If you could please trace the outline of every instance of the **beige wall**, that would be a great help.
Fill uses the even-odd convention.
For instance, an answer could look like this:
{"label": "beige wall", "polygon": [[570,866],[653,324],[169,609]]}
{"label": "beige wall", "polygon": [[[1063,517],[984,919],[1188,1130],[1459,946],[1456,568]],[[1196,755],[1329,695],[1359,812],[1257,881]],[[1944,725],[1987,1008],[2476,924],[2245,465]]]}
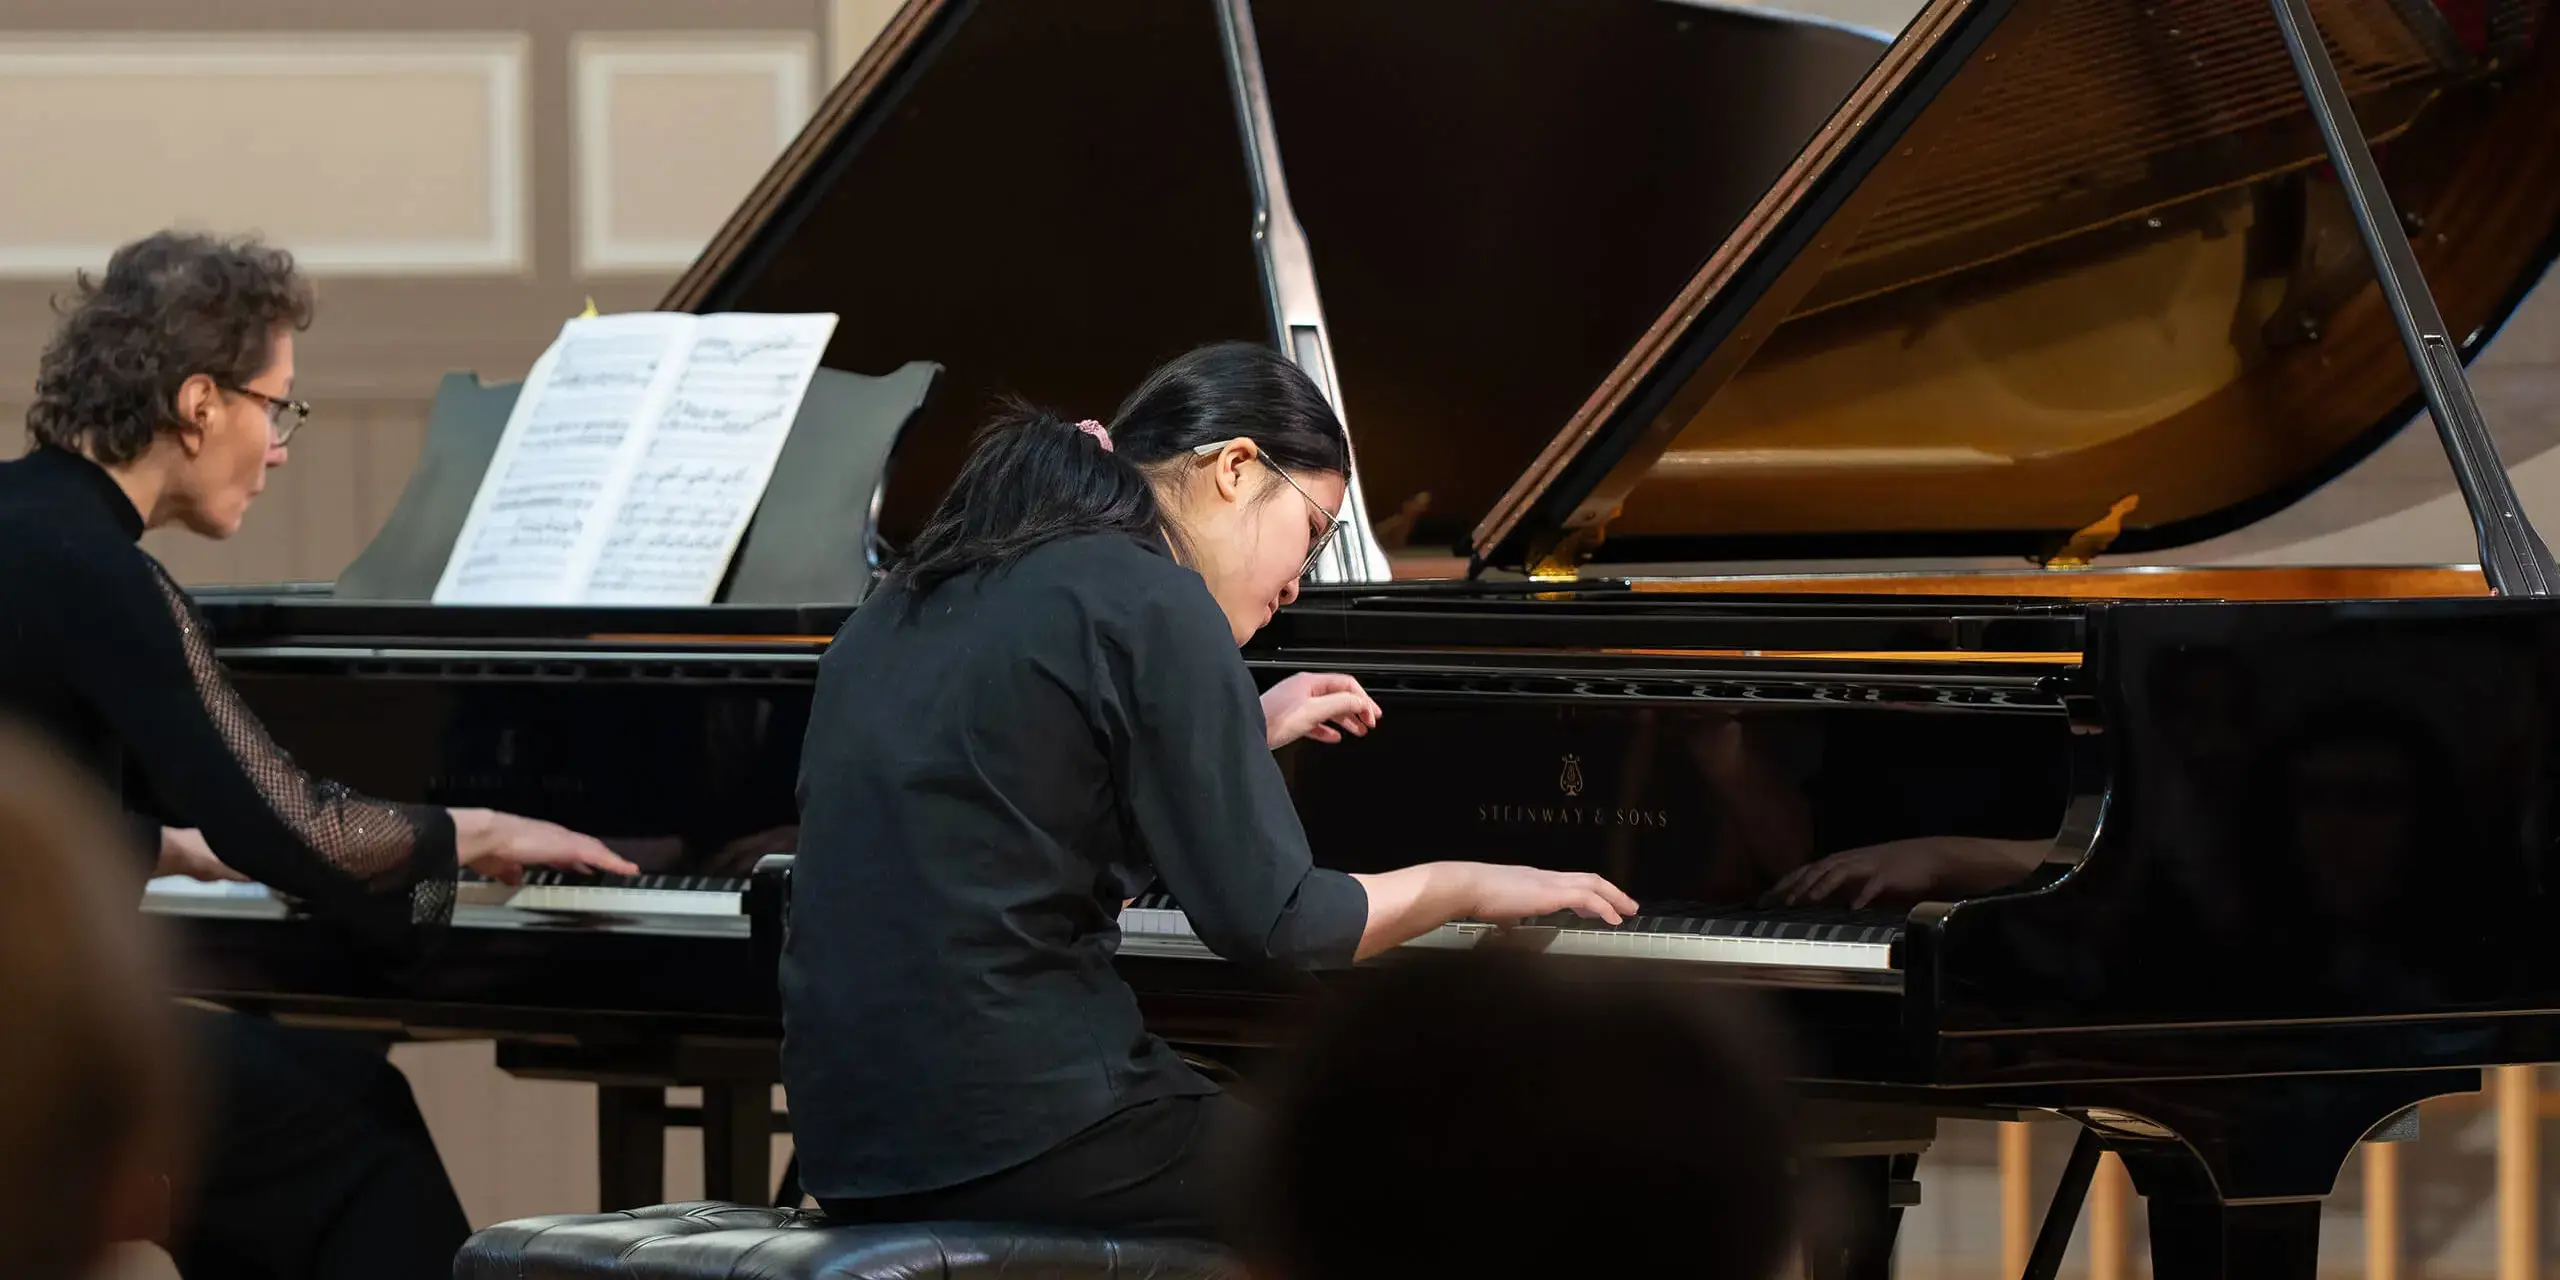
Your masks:
{"label": "beige wall", "polygon": [[[164,225],[261,232],[298,253],[319,282],[321,317],[301,345],[299,389],[316,413],[244,534],[224,547],[154,535],[151,545],[185,581],[329,578],[380,525],[417,453],[433,385],[449,369],[516,378],[589,297],[608,310],[649,306],[803,123],[833,74],[846,21],[878,21],[878,5],[841,0],[444,0],[334,0],[325,8],[289,0],[228,0],[213,31],[181,0],[10,0],[0,17],[0,245],[0,368],[29,370],[53,322],[48,302],[117,243]],[[0,382],[0,421],[23,418],[24,374]]]}

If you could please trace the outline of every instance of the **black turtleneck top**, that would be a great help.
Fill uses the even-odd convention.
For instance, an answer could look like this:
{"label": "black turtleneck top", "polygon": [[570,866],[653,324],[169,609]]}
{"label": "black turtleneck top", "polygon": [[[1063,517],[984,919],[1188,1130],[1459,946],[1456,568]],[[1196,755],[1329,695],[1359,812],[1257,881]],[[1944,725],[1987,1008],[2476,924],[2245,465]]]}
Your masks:
{"label": "black turtleneck top", "polygon": [[450,816],[443,808],[382,803],[305,772],[273,742],[225,677],[193,605],[160,564],[137,544],[145,524],[130,498],[101,467],[68,451],[40,446],[24,458],[0,464],[0,710],[48,734],[122,802],[150,859],[156,860],[159,825],[199,827],[216,856],[239,872],[296,898],[369,940],[402,949],[449,918],[454,895],[455,841]]}

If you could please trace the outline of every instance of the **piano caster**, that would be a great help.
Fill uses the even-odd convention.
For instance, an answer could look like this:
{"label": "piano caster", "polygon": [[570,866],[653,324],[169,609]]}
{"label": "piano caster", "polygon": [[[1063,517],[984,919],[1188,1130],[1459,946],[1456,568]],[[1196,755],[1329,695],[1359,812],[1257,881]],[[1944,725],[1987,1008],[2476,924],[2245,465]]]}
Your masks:
{"label": "piano caster", "polygon": [[1920,1188],[1915,1176],[1918,1153],[1907,1152],[1898,1154],[1818,1159],[1809,1163],[1828,1172],[1829,1185],[1822,1188],[1833,1212],[1820,1214],[1809,1225],[1803,1249],[1806,1280],[1892,1280],[1894,1251],[1903,1209],[1920,1203]]}

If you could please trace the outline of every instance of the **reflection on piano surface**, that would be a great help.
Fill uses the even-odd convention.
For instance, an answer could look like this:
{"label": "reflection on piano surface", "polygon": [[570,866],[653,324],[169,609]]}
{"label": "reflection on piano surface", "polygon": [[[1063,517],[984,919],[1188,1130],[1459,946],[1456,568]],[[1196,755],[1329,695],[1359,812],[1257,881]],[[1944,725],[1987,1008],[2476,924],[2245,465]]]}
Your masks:
{"label": "reflection on piano surface", "polygon": [[[1325,297],[1370,502],[1469,558],[1470,578],[1310,589],[1246,648],[1258,678],[1346,670],[1392,711],[1386,732],[1282,761],[1319,858],[1350,870],[1474,855],[1604,871],[1646,905],[1627,927],[1550,920],[1452,927],[1421,945],[1534,946],[1590,981],[1753,984],[1795,1021],[1831,1137],[1815,1153],[1865,1188],[1856,1220],[1811,1242],[1815,1276],[1886,1275],[1895,1219],[1939,1116],[2062,1112],[2121,1154],[2148,1200],[2156,1276],[2312,1277],[2320,1202],[2351,1147],[2412,1103],[2476,1087],[2481,1066],[2560,1058],[2560,958],[2539,937],[2553,904],[2560,611],[2466,566],[1939,573],[1932,556],[2024,556],[2117,549],[2175,547],[2265,517],[2426,417],[2355,213],[2265,6],[1936,0],[1892,48],[1782,18],[1639,0],[1510,6],[1310,0],[1257,14],[1275,113]],[[324,933],[261,899],[154,894],[187,928],[198,994],[274,1009],[496,1035],[511,1069],[602,1080],[607,1120],[664,1123],[634,1086],[704,1082],[715,1195],[757,1196],[776,1020],[771,966],[786,910],[796,755],[818,652],[851,601],[653,612],[440,610],[234,590],[202,601],[245,695],[296,755],[382,796],[506,807],[613,835],[651,874],[637,883],[472,888],[442,963],[403,986],[348,965]],[[914,2],[669,300],[680,308],[844,311],[833,367],[943,361],[951,382],[901,452],[886,527],[932,502],[991,389],[1096,405],[1169,351],[1266,327],[1210,5],[1094,0],[1068,21],[1037,7]],[[2542,47],[2548,4],[2312,3],[2381,168],[2454,347],[2481,350],[2560,245],[2560,65]],[[1156,1027],[1192,1052],[1249,1065],[1324,988],[1208,958],[1168,898],[1131,902],[1120,959]],[[1950,840],[2031,853],[1995,884],[1911,881],[1864,907],[1770,899],[1828,857],[1915,857]],[[1908,572],[1716,578],[1709,561],[1898,556]],[[1541,102],[1532,165],[1469,112],[1518,89]],[[608,1200],[654,1199],[656,1160],[608,1130]],[[1072,192],[1026,224],[991,189]],[[2470,480],[2502,476],[2496,455],[2449,428]]]}

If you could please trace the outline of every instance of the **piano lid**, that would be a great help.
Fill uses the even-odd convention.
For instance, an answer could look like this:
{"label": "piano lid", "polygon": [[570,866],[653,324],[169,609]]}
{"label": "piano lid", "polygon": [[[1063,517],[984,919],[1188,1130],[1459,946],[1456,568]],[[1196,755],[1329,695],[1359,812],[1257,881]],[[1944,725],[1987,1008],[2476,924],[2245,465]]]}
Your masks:
{"label": "piano lid", "polygon": [[[2359,460],[2421,408],[2414,379],[2265,0],[1933,0],[1798,158],[1473,531],[1476,563],[1549,575],[1587,559],[1677,561],[1931,554],[2044,556],[2114,514],[2118,551],[2175,546],[2221,533],[2281,509]],[[2470,358],[2546,271],[2560,224],[2560,69],[2549,48],[2547,0],[2311,0],[2446,320]]]}
{"label": "piano lid", "polygon": [[[1881,36],[1782,15],[1653,0],[1262,0],[1253,12],[1290,192],[1310,241],[1373,519],[1433,550],[1456,546],[1886,48]],[[1204,341],[1271,338],[1254,250],[1247,169],[1212,0],[911,0],[662,305],[677,310],[830,310],[842,314],[826,363],[860,373],[928,359],[946,367],[936,398],[907,430],[881,516],[885,533],[902,542],[936,503],[997,395],[1012,391],[1071,414],[1107,415],[1155,364]]]}

